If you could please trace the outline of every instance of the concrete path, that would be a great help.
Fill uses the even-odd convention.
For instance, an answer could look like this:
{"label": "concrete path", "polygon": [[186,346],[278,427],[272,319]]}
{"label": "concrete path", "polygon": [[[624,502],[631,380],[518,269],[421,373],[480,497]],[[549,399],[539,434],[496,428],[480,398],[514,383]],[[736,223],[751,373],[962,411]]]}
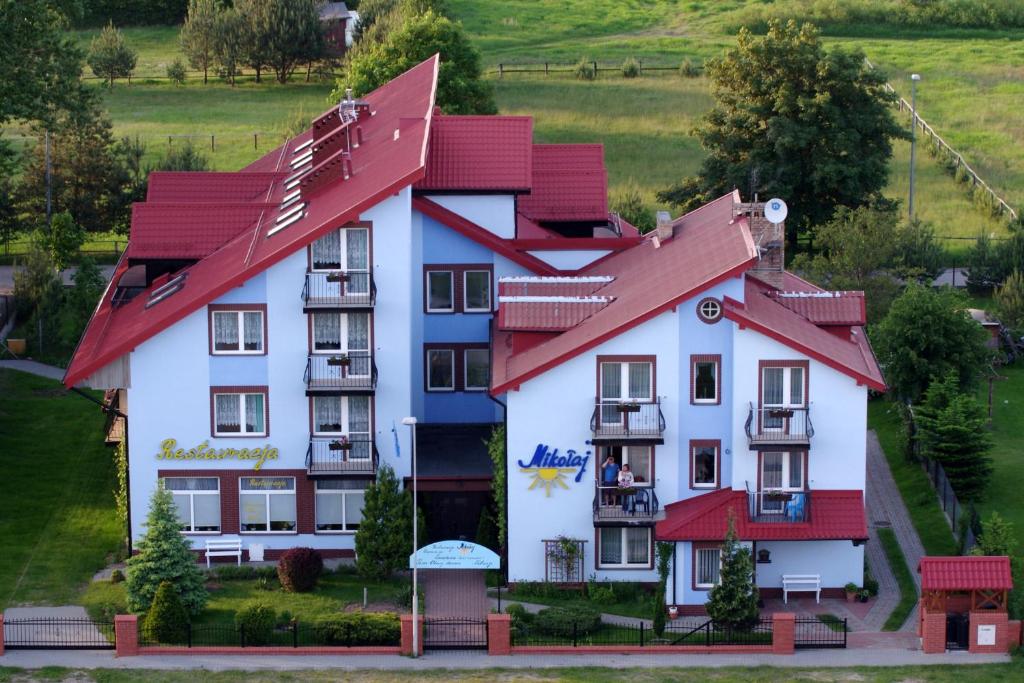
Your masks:
{"label": "concrete path", "polygon": [[[886,593],[898,596],[898,587],[877,536],[877,528],[889,527],[893,530],[901,548],[918,590],[920,591],[919,578],[916,569],[925,551],[894,480],[876,434],[872,431],[867,432],[867,482],[866,501],[870,539],[867,545],[868,562],[872,572],[880,584],[880,596],[882,586],[886,585]],[[869,614],[866,622],[877,631],[888,617],[892,607],[886,611],[879,610],[877,614]],[[900,630],[914,632],[917,626],[917,610],[916,605]]]}
{"label": "concrete path", "polygon": [[[0,266],[0,294],[9,293],[13,292],[15,266]],[[68,286],[73,285],[73,276],[77,271],[77,267],[71,267],[61,271],[61,277],[64,284]],[[111,265],[100,265],[99,268],[105,282],[109,281],[113,274],[115,266]]]}
{"label": "concrete path", "polygon": [[59,381],[64,377],[65,371],[64,369],[48,365],[31,360],[0,360],[0,368],[17,370]]}

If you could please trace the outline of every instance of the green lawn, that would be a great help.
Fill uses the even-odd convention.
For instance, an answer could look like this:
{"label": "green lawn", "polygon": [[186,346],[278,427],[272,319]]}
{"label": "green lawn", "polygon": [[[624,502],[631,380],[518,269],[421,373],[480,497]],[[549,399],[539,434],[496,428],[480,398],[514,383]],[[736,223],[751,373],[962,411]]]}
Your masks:
{"label": "green lawn", "polygon": [[883,631],[898,631],[904,623],[916,604],[918,595],[914,580],[898,541],[893,530],[886,528],[879,528],[877,533],[886,555],[888,563],[896,579],[901,598],[883,626]]}
{"label": "green lawn", "polygon": [[96,405],[79,396],[65,391],[57,382],[10,370],[0,369],[0,468],[5,479],[0,504],[0,608],[25,604],[67,604],[98,570],[113,558],[122,535],[115,513],[113,492],[115,481],[111,451],[102,444],[104,417]]}
{"label": "green lawn", "polygon": [[[1024,507],[1021,503],[1021,493],[1024,489],[1024,462],[1021,457],[1024,444],[1024,363],[1019,362],[1012,366],[1001,368],[998,373],[1008,379],[994,382],[993,416],[991,426],[995,444],[992,454],[994,470],[987,494],[977,508],[983,518],[992,511],[998,511],[1000,515],[1014,524],[1019,544],[1016,554],[1024,556]],[[987,387],[983,387],[980,393],[981,400],[987,404]]]}
{"label": "green lawn", "polygon": [[617,600],[610,602],[597,602],[586,599],[577,594],[564,597],[550,596],[516,595],[515,593],[503,592],[501,596],[503,611],[507,604],[521,602],[551,606],[584,606],[602,613],[642,619],[652,619],[652,596],[645,594],[640,598],[631,600]]}

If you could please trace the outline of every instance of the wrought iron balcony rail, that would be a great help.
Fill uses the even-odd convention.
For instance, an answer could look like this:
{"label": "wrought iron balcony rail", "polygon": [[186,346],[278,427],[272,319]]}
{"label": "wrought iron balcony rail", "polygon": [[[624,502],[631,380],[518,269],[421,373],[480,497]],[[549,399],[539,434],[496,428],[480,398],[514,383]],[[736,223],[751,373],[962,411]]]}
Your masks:
{"label": "wrought iron balcony rail", "polygon": [[306,457],[306,468],[309,475],[318,474],[322,475],[337,474],[371,475],[376,473],[378,461],[378,452],[371,438],[365,435],[352,437],[314,437],[310,439]]}
{"label": "wrought iron balcony rail", "polygon": [[660,406],[660,399],[647,402],[638,402],[614,400],[603,400],[597,399],[591,420],[591,429],[594,439],[661,439],[666,427],[665,419]]}
{"label": "wrought iron balcony rail", "polygon": [[376,288],[372,273],[364,271],[333,271],[329,272],[306,272],[305,284],[301,295],[306,309],[359,308],[369,308],[375,306]]}
{"label": "wrought iron balcony rail", "polygon": [[598,484],[595,487],[595,495],[593,502],[594,522],[601,522],[606,521],[633,522],[653,521],[660,508],[660,503],[653,487],[649,486],[637,486],[627,489],[614,486],[602,486]]}
{"label": "wrought iron balcony rail", "polygon": [[365,393],[374,391],[377,383],[377,369],[371,352],[339,352],[335,354],[317,354],[308,356],[304,379],[308,394],[315,393],[334,394],[350,392],[357,393]]}
{"label": "wrought iron balcony rail", "polygon": [[810,518],[811,498],[811,491],[794,491],[767,490],[755,492],[748,491],[748,510],[750,522],[775,523],[801,523],[808,522]]}
{"label": "wrought iron balcony rail", "polygon": [[745,426],[746,434],[751,445],[807,445],[814,434],[814,429],[809,412],[809,407],[756,407],[751,403]]}

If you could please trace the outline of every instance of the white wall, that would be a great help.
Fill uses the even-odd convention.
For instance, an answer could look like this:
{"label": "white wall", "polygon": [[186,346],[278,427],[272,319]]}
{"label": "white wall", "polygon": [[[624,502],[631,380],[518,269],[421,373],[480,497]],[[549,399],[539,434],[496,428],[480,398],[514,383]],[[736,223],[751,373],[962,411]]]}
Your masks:
{"label": "white wall", "polygon": [[500,237],[507,239],[515,239],[515,200],[512,194],[487,194],[485,195],[429,195],[429,199]]}
{"label": "white wall", "polygon": [[[850,581],[861,587],[863,579],[864,545],[854,546],[852,542],[848,541],[805,541],[773,542],[761,541],[757,543],[757,549],[770,551],[770,564],[755,564],[757,585],[761,588],[781,589],[783,574],[820,574],[822,588],[841,588]],[[803,598],[808,594],[797,594]]]}

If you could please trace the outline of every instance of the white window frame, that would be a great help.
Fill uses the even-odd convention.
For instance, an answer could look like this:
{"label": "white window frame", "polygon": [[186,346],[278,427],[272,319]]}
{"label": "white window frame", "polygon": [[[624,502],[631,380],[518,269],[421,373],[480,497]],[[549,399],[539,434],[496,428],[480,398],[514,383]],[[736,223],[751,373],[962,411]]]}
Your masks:
{"label": "white window frame", "polygon": [[[650,527],[603,527],[598,533],[598,544],[596,560],[596,565],[598,569],[629,569],[648,568],[651,564],[651,560],[653,529]],[[628,530],[634,529],[646,532],[647,544],[647,550],[645,562],[640,563],[631,563],[627,562],[613,563],[605,563],[601,561],[602,553],[602,545],[601,536],[604,530],[609,528],[618,529],[621,535],[621,550],[622,554],[619,559],[628,559]]]}
{"label": "white window frame", "polygon": [[[654,401],[653,391],[654,385],[654,363],[650,361],[602,361],[600,365],[601,381],[599,382],[600,398],[602,402],[629,402],[633,401],[649,403]],[[649,392],[647,396],[641,397],[629,397],[629,367],[634,364],[642,364],[648,366],[649,379],[648,384]],[[604,367],[618,363],[620,367],[620,393],[625,395],[615,396],[604,396]]]}
{"label": "white window frame", "polygon": [[[297,483],[295,477],[247,475],[238,478],[239,496],[239,533],[249,535],[269,534],[278,535],[294,535],[298,533],[298,514]],[[241,499],[242,495],[265,495],[267,531],[241,531],[242,515]],[[271,495],[292,495],[295,505],[295,529],[274,531],[270,529],[271,518],[270,507],[270,499]],[[292,488],[288,490],[248,490],[242,489],[241,485],[243,478],[274,479],[290,479],[292,483]]]}
{"label": "white window frame", "polygon": [[[707,547],[705,548],[694,548],[694,555],[693,579],[695,588],[703,590],[709,590],[719,583],[721,579],[722,551],[720,547]],[[703,583],[699,581],[699,568],[702,564],[700,559],[701,553],[713,553],[717,553],[719,570],[718,575],[718,582],[708,583]]]}
{"label": "white window frame", "polygon": [[[489,388],[490,372],[490,353],[489,349],[475,348],[467,348],[463,350],[463,390],[469,392],[474,392],[487,391]],[[476,386],[469,383],[469,352],[483,352],[487,357],[487,379],[484,385]]]}
{"label": "white window frame", "polygon": [[[801,492],[806,490],[807,480],[806,462],[803,451],[777,451],[773,450],[761,452],[760,472],[761,492]],[[765,467],[767,453],[780,453],[782,457],[782,471],[781,475],[783,484],[781,487],[765,487]],[[794,458],[799,458],[801,471],[801,479],[799,487],[790,485],[791,465]]]}
{"label": "white window frame", "polygon": [[699,302],[698,309],[700,315],[704,320],[712,322],[716,321],[722,316],[722,304],[718,300],[712,299],[706,299]]}
{"label": "white window frame", "polygon": [[[351,397],[347,396],[313,396],[311,404],[312,416],[312,427],[314,436],[344,436],[353,437],[360,436],[369,439],[370,432],[352,432],[350,422],[350,412],[349,401]],[[341,404],[340,410],[341,420],[341,431],[336,432],[330,431],[319,431],[316,416],[316,402],[319,400],[340,400]]]}
{"label": "white window frame", "polygon": [[[216,392],[212,396],[214,418],[213,422],[214,436],[219,437],[260,436],[267,436],[269,394],[262,392]],[[222,432],[217,429],[219,422],[217,414],[217,396],[238,396],[240,412],[240,432]],[[263,403],[263,431],[247,431],[245,420],[245,401],[244,396],[257,395],[262,397]]]}
{"label": "white window frame", "polygon": [[603,474],[600,470],[609,454],[614,456],[609,450],[613,448],[619,448],[620,452],[617,461],[620,467],[625,464],[630,465],[630,470],[636,478],[637,472],[632,456],[632,451],[644,449],[648,451],[650,466],[650,471],[643,473],[651,475],[644,481],[634,481],[634,486],[638,488],[649,488],[654,486],[653,477],[653,473],[655,469],[655,450],[653,445],[617,445],[615,446],[607,446],[601,449],[601,457],[599,463],[598,476],[603,487]]}
{"label": "white window frame", "polygon": [[[808,398],[807,369],[804,365],[773,365],[762,368],[760,405],[764,408],[801,408],[806,406]],[[782,403],[769,403],[765,401],[765,393],[768,384],[765,376],[768,371],[783,370],[783,378]],[[802,400],[798,403],[792,402],[793,370],[799,370],[801,376],[799,384]]]}
{"label": "white window frame", "polygon": [[[213,310],[211,314],[210,323],[212,327],[211,332],[211,355],[264,355],[266,347],[266,328],[263,310]],[[237,315],[238,345],[238,350],[217,350],[216,319],[218,315]],[[256,350],[245,350],[245,315],[247,314],[259,314],[260,349]]]}
{"label": "white window frame", "polygon": [[[222,515],[220,511],[220,478],[216,476],[206,477],[191,477],[174,476],[170,477],[162,477],[163,482],[169,479],[212,479],[217,481],[217,490],[167,490],[174,496],[180,495],[189,497],[191,528],[181,530],[181,534],[194,535],[221,535],[223,532],[223,524]],[[211,495],[217,497],[218,507],[218,530],[211,530],[199,531],[195,530],[195,512],[194,495]]]}
{"label": "white window frame", "polygon": [[[454,392],[456,383],[456,374],[457,368],[455,360],[455,349],[446,348],[438,349],[426,349],[425,360],[426,388],[428,392]],[[430,364],[431,354],[444,353],[450,355],[452,368],[451,377],[451,386],[441,387],[434,387],[431,383],[431,362]]]}
{"label": "white window frame", "polygon": [[[693,403],[699,405],[718,404],[720,400],[720,379],[719,374],[721,370],[720,361],[710,360],[695,360],[692,365],[691,371],[693,374],[693,392],[692,399]],[[698,398],[697,394],[698,366],[703,364],[710,364],[714,369],[714,391],[715,395],[712,399],[702,398]]]}
{"label": "white window frame", "polygon": [[[487,270],[472,269],[463,271],[463,312],[470,313],[490,313],[493,309],[493,299],[491,277],[491,272]],[[470,307],[468,303],[468,296],[469,292],[468,281],[468,277],[471,273],[476,274],[481,273],[485,276],[487,284],[487,298],[488,304],[486,307],[478,308]]]}
{"label": "white window frame", "polygon": [[[309,246],[309,259],[310,272],[317,273],[345,272],[356,273],[368,273],[370,265],[369,253],[370,245],[370,237],[368,228],[360,227],[354,227],[350,228],[341,228],[338,230],[340,247],[338,255],[340,268],[316,268],[313,256],[313,244]],[[348,261],[347,242],[347,236],[345,233],[350,230],[360,230],[367,233],[366,243],[367,247],[366,262],[368,267],[365,269],[349,269],[347,266]]]}
{"label": "white window frame", "polygon": [[[427,270],[425,274],[426,300],[426,309],[428,313],[455,313],[455,296],[454,277],[455,273],[451,270],[438,269],[436,270]],[[431,306],[431,277],[435,275],[447,275],[449,280],[449,307],[435,308]]]}
{"label": "white window frame", "polygon": [[[716,489],[720,487],[720,456],[719,447],[703,445],[691,446],[690,451],[690,462],[693,484],[692,489]],[[695,464],[696,450],[706,448],[710,448],[714,451],[713,456],[715,475],[713,483],[702,483],[696,481],[696,471]]]}
{"label": "white window frame", "polygon": [[[335,529],[319,529],[319,519],[314,519],[314,529],[316,534],[351,535],[355,534],[358,530],[348,528],[346,501],[347,496],[357,494],[363,497],[363,503],[365,507],[365,495],[366,489],[331,489],[321,491],[318,486],[319,479],[314,486],[315,496],[319,496],[338,495],[342,497],[342,523],[345,528],[339,530]],[[316,517],[316,498],[314,498],[314,517]]]}
{"label": "white window frame", "polygon": [[[367,334],[367,348],[361,349],[348,349],[348,327],[350,315],[362,315],[368,318],[368,330],[372,330],[372,323],[369,313],[353,313],[342,311],[315,311],[310,313],[311,335],[311,351],[313,355],[333,355],[353,353],[369,353],[370,339],[371,334]],[[336,315],[340,316],[340,333],[338,349],[318,349],[316,334],[316,316]]]}

